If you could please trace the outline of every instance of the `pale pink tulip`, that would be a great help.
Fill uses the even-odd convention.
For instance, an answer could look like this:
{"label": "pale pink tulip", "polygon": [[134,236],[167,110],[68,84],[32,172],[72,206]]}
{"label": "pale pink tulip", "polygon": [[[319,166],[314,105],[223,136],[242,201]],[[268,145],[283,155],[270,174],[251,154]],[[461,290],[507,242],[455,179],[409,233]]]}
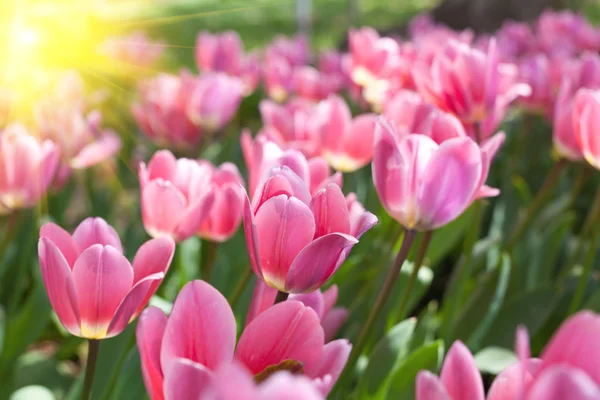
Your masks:
{"label": "pale pink tulip", "polygon": [[223,129],[234,117],[238,109],[242,99],[244,88],[242,81],[235,77],[231,77],[225,74],[219,73],[208,73],[201,76],[194,84],[187,106],[187,110],[190,120],[202,128],[210,132]]}
{"label": "pale pink tulip", "polygon": [[60,150],[58,146],[50,140],[40,141],[28,133],[25,127],[19,124],[12,124],[0,132],[0,214],[10,213],[12,210],[31,207],[37,204],[47,191],[54,178],[59,164]]}
{"label": "pale pink tulip", "polygon": [[[145,229],[151,237],[167,236],[178,242],[182,241],[196,234],[206,222],[205,228],[216,224],[215,218],[210,222],[212,208],[216,198],[224,194],[216,191],[211,183],[214,166],[186,158],[176,159],[167,149],[156,152],[148,164],[140,163],[139,170],[142,215]],[[220,200],[227,202],[224,198]]]}
{"label": "pale pink tulip", "polygon": [[128,35],[111,37],[107,39],[102,43],[100,48],[101,52],[114,59],[125,64],[129,64],[135,66],[148,68],[152,66],[160,57],[164,53],[166,43],[160,40],[154,41],[144,31],[137,31]]}
{"label": "pale pink tulip", "polygon": [[450,349],[444,361],[439,378],[433,374],[427,371],[420,371],[417,377],[416,388],[416,400],[484,400],[484,388],[481,376],[478,370],[473,357],[468,348],[461,341],[456,341]]}
{"label": "pale pink tulip", "polygon": [[138,100],[132,107],[132,113],[140,129],[153,141],[161,147],[173,146],[179,148],[186,148],[199,142],[201,138],[201,130],[188,118],[188,105],[195,84],[194,77],[184,72],[180,76],[162,73],[152,79],[142,82],[139,91],[140,95]]}
{"label": "pale pink tulip", "polygon": [[370,162],[372,157],[376,116],[372,114],[364,114],[352,119],[351,111],[343,99],[335,94],[318,104],[317,114],[320,121],[320,126],[322,155],[334,169],[344,172],[352,172],[361,168]]}
{"label": "pale pink tulip", "polygon": [[268,367],[277,368],[283,361],[292,360],[302,365],[304,373],[323,394],[328,392],[343,368],[351,346],[345,339],[324,344],[324,336],[317,314],[310,308],[297,301],[288,301],[275,305],[262,313],[244,329],[236,348],[236,324],[234,315],[226,300],[215,288],[202,281],[193,281],[186,285],[176,299],[171,314],[168,318],[159,309],[151,307],[142,314],[137,329],[137,340],[142,362],[142,368],[145,384],[152,400],[174,398],[169,395],[171,390],[179,390],[169,382],[172,375],[176,380],[185,374],[173,374],[172,369],[181,367],[197,378],[186,381],[195,385],[194,390],[201,390],[215,380],[219,380],[219,371],[233,362],[238,362],[252,375],[263,373]]}
{"label": "pale pink tulip", "polygon": [[399,139],[394,129],[385,120],[380,119],[377,123],[373,161],[372,166],[374,183],[383,206],[390,215],[408,229],[423,231],[435,229],[446,224],[461,215],[476,198],[498,194],[485,186],[490,162],[503,139],[503,135],[498,136],[482,148],[468,137],[458,137],[446,140],[438,144],[426,135],[410,134]]}
{"label": "pale pink tulip", "polygon": [[575,96],[573,107],[573,113],[572,118],[574,134],[580,149],[587,162],[597,169],[600,169],[600,142],[598,134],[600,131],[600,90],[580,89]]}
{"label": "pale pink tulip", "polygon": [[214,193],[214,199],[213,204],[207,217],[203,220],[197,233],[199,236],[208,240],[218,242],[224,242],[233,236],[237,230],[241,222],[242,218],[243,196],[239,189],[240,185],[244,187],[244,182],[236,166],[231,163],[225,163],[216,168],[207,161],[199,161],[200,164],[207,167],[210,180],[207,190]]}
{"label": "pale pink tulip", "polygon": [[175,245],[170,238],[161,238],[149,240],[140,247],[132,264],[124,257],[120,240],[116,231],[101,218],[87,218],[76,229],[72,235],[53,223],[47,223],[41,227],[38,251],[43,280],[51,303],[61,323],[71,334],[91,339],[102,339],[116,336],[138,315],[162,282],[173,257]]}
{"label": "pale pink tulip", "polygon": [[247,198],[244,210],[244,227],[248,249],[252,266],[256,274],[270,286],[280,291],[290,293],[306,293],[321,287],[338,269],[360,236],[377,222],[377,218],[368,212],[367,223],[361,225],[357,232],[352,232],[350,216],[346,200],[338,185],[330,183],[311,196],[307,184],[288,167],[273,167],[262,181],[253,197],[253,205]]}

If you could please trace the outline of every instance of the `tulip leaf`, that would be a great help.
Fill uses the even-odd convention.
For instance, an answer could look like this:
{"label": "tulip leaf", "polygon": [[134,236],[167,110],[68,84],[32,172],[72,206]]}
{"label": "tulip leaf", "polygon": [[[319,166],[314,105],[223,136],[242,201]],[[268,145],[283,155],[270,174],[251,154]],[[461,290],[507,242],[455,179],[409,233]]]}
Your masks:
{"label": "tulip leaf", "polygon": [[3,308],[0,305],[0,358],[2,354],[5,337],[6,331],[6,315]]}
{"label": "tulip leaf", "polygon": [[458,218],[445,226],[435,231],[428,248],[426,257],[430,262],[429,266],[434,267],[452,251],[462,239],[465,233],[472,223],[474,212],[473,205]]}
{"label": "tulip leaf", "polygon": [[120,369],[114,385],[108,398],[112,400],[119,400],[140,399],[145,398],[146,392],[141,371],[141,362],[139,353],[136,346],[129,351],[121,369]]}
{"label": "tulip leaf", "polygon": [[416,319],[411,318],[401,322],[392,328],[377,344],[374,348],[369,358],[369,362],[365,370],[358,383],[361,399],[383,399],[387,390],[390,374],[404,359],[409,351],[411,339],[416,326]]}
{"label": "tulip leaf", "polygon": [[431,343],[427,344],[413,351],[394,371],[391,377],[387,394],[386,399],[391,400],[411,400],[415,398],[415,387],[416,377],[419,371],[423,370],[436,371],[440,366],[443,359],[444,345],[442,339]]}
{"label": "tulip leaf", "polygon": [[16,391],[10,396],[10,400],[55,400],[56,398],[52,392],[47,388],[37,385],[30,385],[22,388]]}
{"label": "tulip leaf", "polygon": [[483,373],[487,373],[497,375],[509,366],[517,362],[517,357],[513,352],[499,347],[487,347],[480,351],[474,356],[477,367]]}

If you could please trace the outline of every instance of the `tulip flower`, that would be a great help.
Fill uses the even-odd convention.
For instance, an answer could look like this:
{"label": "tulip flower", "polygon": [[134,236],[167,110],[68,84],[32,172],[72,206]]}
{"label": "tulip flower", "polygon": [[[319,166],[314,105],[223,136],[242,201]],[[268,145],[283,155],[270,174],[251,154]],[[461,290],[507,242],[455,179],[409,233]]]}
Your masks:
{"label": "tulip flower", "polygon": [[480,148],[474,141],[467,137],[457,137],[446,140],[439,144],[425,135],[410,134],[398,139],[398,134],[385,120],[380,119],[377,124],[372,170],[375,187],[386,211],[406,228],[410,230],[429,231],[444,225],[461,215],[476,198],[499,194],[485,186],[490,161],[503,139],[502,135],[489,142],[486,147]]}
{"label": "tulip flower", "polygon": [[475,400],[485,400],[484,388],[481,376],[475,364],[475,360],[470,352],[462,342],[456,341],[450,349],[444,361],[439,378],[433,374],[427,371],[420,371],[417,377],[416,388],[416,400],[460,400],[464,399]]}
{"label": "tulip flower", "polygon": [[201,237],[208,240],[216,242],[224,242],[233,236],[241,223],[242,213],[243,198],[238,187],[244,186],[244,181],[235,165],[231,163],[225,163],[216,168],[207,161],[199,161],[200,165],[207,168],[210,179],[209,185],[206,191],[214,193],[214,199],[213,204],[208,215],[202,222],[197,233]]}
{"label": "tulip flower", "polygon": [[151,67],[160,57],[164,52],[166,43],[163,41],[153,41],[144,31],[137,31],[128,35],[117,37],[108,37],[101,45],[100,51],[113,59],[125,64],[125,66],[130,65],[147,68]]}
{"label": "tulip flower", "polygon": [[354,82],[361,86],[366,87],[374,84],[380,77],[386,73],[386,69],[390,69],[397,64],[400,50],[397,42],[390,38],[380,37],[375,29],[367,27],[356,30],[350,30],[348,35],[351,58],[351,77]]}
{"label": "tulip flower", "polygon": [[263,81],[268,97],[279,103],[285,102],[293,91],[293,83],[294,68],[282,57],[273,56],[265,59],[263,66]]}
{"label": "tulip flower", "polygon": [[243,44],[236,31],[226,31],[220,34],[212,34],[203,30],[197,36],[195,56],[198,67],[204,71],[221,72],[234,76],[239,76],[241,70],[244,62],[244,55]]}
{"label": "tulip flower", "polygon": [[596,51],[600,46],[600,35],[592,25],[582,16],[569,11],[563,11],[557,12],[549,10],[541,14],[536,23],[536,30],[539,47],[548,54],[564,57],[572,56],[584,51],[589,50]]}
{"label": "tulip flower", "polygon": [[[305,305],[312,308],[320,318],[321,324],[325,334],[325,341],[328,342],[333,338],[348,317],[348,309],[341,307],[334,307],[336,301],[338,296],[338,289],[337,285],[333,285],[324,292],[319,289],[310,293],[302,294],[291,294],[288,299],[302,302]],[[246,326],[252,321],[261,313],[273,305],[277,294],[277,290],[270,287],[261,280],[257,280],[253,293],[251,303],[246,318]]]}
{"label": "tulip flower", "polygon": [[169,379],[171,375],[177,380],[184,375],[171,372],[183,363],[188,371],[197,377],[196,383],[205,382],[209,386],[211,380],[218,379],[218,371],[236,361],[251,374],[266,379],[272,372],[286,368],[285,361],[292,362],[307,376],[323,395],[327,394],[342,370],[351,346],[345,339],[324,344],[324,335],[317,314],[310,308],[297,301],[287,301],[272,307],[262,313],[244,329],[236,347],[236,324],[234,315],[225,298],[214,288],[204,281],[192,281],[184,287],[175,301],[171,314],[168,318],[157,308],[151,307],[142,314],[137,329],[137,342],[141,357],[144,382],[152,400],[168,398],[168,391],[172,386]]}
{"label": "tulip flower", "polygon": [[575,137],[581,151],[587,162],[597,169],[600,169],[600,140],[598,140],[598,133],[600,129],[600,90],[581,89],[576,93],[573,105],[573,113],[572,118]]}
{"label": "tulip flower", "polygon": [[545,54],[540,53],[526,58],[519,63],[519,75],[520,79],[531,87],[531,95],[518,100],[529,109],[533,111],[548,115],[552,115],[552,109],[556,95],[560,82],[554,82],[554,78],[552,62]]}
{"label": "tulip flower", "polygon": [[87,218],[76,229],[72,235],[53,223],[47,223],[41,227],[38,251],[42,275],[50,301],[61,323],[71,334],[90,339],[105,339],[119,334],[141,311],[162,281],[173,257],[175,245],[170,238],[153,239],[143,244],[138,251],[132,264],[124,257],[121,243],[116,231],[101,218]]}
{"label": "tulip flower", "polygon": [[0,132],[0,215],[9,213],[16,209],[32,207],[37,204],[48,189],[53,180],[59,164],[60,151],[57,145],[50,140],[40,141],[29,134],[24,126],[13,123]]}
{"label": "tulip flower", "polygon": [[334,89],[334,92],[338,92],[348,84],[350,80],[349,72],[350,66],[350,58],[349,54],[340,53],[335,51],[324,51],[319,56],[318,70],[322,73],[326,75]]}
{"label": "tulip flower", "polygon": [[565,81],[561,87],[558,97],[555,104],[554,115],[553,136],[554,148],[560,157],[573,161],[578,161],[584,158],[582,151],[579,146],[577,138],[575,135],[574,113],[573,106],[574,100],[571,91],[569,82]]}
{"label": "tulip flower", "polygon": [[249,131],[244,129],[240,140],[243,154],[249,174],[249,192],[252,197],[261,179],[272,167],[279,166],[286,166],[289,168],[306,182],[312,194],[329,183],[334,183],[341,187],[342,183],[342,176],[339,172],[331,175],[331,171],[326,161],[321,157],[314,157],[309,160],[300,152],[293,149],[283,150],[274,142],[270,140],[264,135],[260,134],[253,140]]}
{"label": "tulip flower", "polygon": [[497,31],[495,36],[497,40],[498,52],[502,60],[511,61],[525,56],[535,49],[536,43],[535,35],[529,23],[507,20],[502,24],[501,28]]}
{"label": "tulip flower", "polygon": [[[156,152],[148,164],[140,163],[139,169],[142,215],[145,229],[151,237],[169,236],[178,243],[192,236],[202,229],[207,235],[212,226],[223,235],[230,229],[234,221],[217,221],[218,210],[222,210],[223,202],[227,203],[231,200],[229,192],[225,193],[217,191],[211,183],[211,176],[214,168],[208,164],[185,158],[177,159],[167,149]],[[211,220],[210,212],[217,196],[220,202]],[[222,222],[223,226],[216,228]]]}
{"label": "tulip flower", "polygon": [[377,218],[369,213],[355,232],[351,232],[351,220],[346,200],[338,185],[330,183],[311,196],[306,183],[288,167],[273,167],[262,181],[253,197],[253,205],[247,197],[244,209],[244,230],[252,267],[257,276],[270,286],[283,293],[306,293],[321,287],[335,272],[343,262],[351,248],[357,243],[360,236],[377,222]]}
{"label": "tulip flower", "polygon": [[365,114],[352,119],[351,112],[348,106],[342,98],[337,95],[333,95],[319,104],[317,112],[322,122],[320,128],[322,144],[322,155],[334,169],[344,172],[350,172],[358,170],[371,161],[376,118],[374,114]]}
{"label": "tulip flower", "polygon": [[296,67],[306,65],[310,56],[309,51],[309,44],[307,38],[302,35],[296,35],[295,37],[289,38],[279,35],[269,44],[268,44],[265,50],[265,56],[267,59],[274,57],[278,57],[283,59],[292,67]]}
{"label": "tulip flower", "polygon": [[295,92],[299,97],[313,101],[318,101],[326,98],[331,94],[335,92],[339,85],[339,82],[331,79],[329,75],[325,74],[310,66],[304,66],[295,69],[292,76],[293,81],[292,85]]}
{"label": "tulip flower", "polygon": [[428,129],[429,119],[430,115],[437,110],[433,105],[425,101],[422,96],[415,92],[407,90],[401,90],[392,98],[387,101],[384,105],[383,115],[396,130],[397,132],[416,133],[424,133]]}
{"label": "tulip flower", "polygon": [[182,148],[198,143],[201,138],[201,130],[188,118],[188,108],[192,91],[196,85],[194,80],[188,73],[183,73],[179,76],[162,73],[152,79],[142,82],[139,89],[140,97],[132,107],[132,113],[140,129],[153,141],[160,146],[172,146]]}

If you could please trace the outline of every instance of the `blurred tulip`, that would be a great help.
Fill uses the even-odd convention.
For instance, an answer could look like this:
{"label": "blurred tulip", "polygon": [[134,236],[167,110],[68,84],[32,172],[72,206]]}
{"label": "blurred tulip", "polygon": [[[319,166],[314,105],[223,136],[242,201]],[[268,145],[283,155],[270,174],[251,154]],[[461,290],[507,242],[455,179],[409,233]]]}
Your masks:
{"label": "blurred tulip", "polygon": [[233,78],[221,73],[210,73],[201,76],[195,84],[191,94],[187,108],[190,120],[209,132],[223,129],[234,117],[238,109],[241,102],[244,88],[242,82],[237,78]]}
{"label": "blurred tulip", "polygon": [[[221,202],[228,202],[220,196],[228,196],[223,192],[217,191],[211,183],[214,167],[208,164],[185,158],[177,159],[168,150],[161,150],[154,154],[147,167],[144,163],[140,163],[139,170],[142,215],[145,229],[150,236],[154,237],[167,236],[179,243],[200,231],[203,225],[206,230],[210,227],[215,227],[218,211],[223,207],[223,203],[219,203],[214,215],[210,215],[217,196]],[[224,224],[220,229],[230,224],[221,219]],[[221,177],[217,176],[216,181]]]}
{"label": "blurred tulip", "polygon": [[368,27],[364,27],[358,30],[350,30],[348,35],[351,58],[351,77],[354,82],[363,87],[370,86],[382,76],[386,70],[397,63],[397,58],[400,51],[398,43],[394,40],[390,38],[380,37],[378,33],[375,29]]}
{"label": "blurred tulip", "polygon": [[377,218],[368,212],[368,221],[353,236],[349,211],[344,197],[339,186],[331,183],[320,189],[311,197],[307,184],[289,168],[285,167],[273,167],[263,178],[253,197],[253,205],[247,198],[244,210],[244,226],[247,245],[252,266],[256,274],[270,286],[282,292],[291,293],[306,293],[321,287],[335,272],[344,261],[350,249],[357,243],[360,236],[377,222]]}
{"label": "blurred tulip", "polygon": [[289,38],[279,35],[269,44],[265,47],[265,56],[267,60],[274,57],[282,58],[292,67],[302,66],[307,64],[310,56],[309,51],[309,44],[307,38],[302,35],[296,35],[295,37]]}
{"label": "blurred tulip", "polygon": [[32,207],[38,203],[47,191],[55,176],[60,158],[60,151],[57,145],[50,140],[40,141],[29,134],[24,126],[13,123],[0,132],[0,215],[8,213],[16,209]]}
{"label": "blurred tulip", "polygon": [[178,385],[171,385],[170,376],[183,380],[183,374],[172,374],[172,369],[185,363],[197,378],[198,389],[218,377],[218,371],[234,361],[238,362],[254,376],[259,375],[263,379],[273,372],[286,369],[285,361],[297,363],[302,371],[324,395],[330,390],[345,363],[351,345],[345,340],[334,341],[324,346],[324,336],[317,314],[310,308],[297,301],[287,301],[272,307],[262,313],[244,329],[234,353],[236,338],[236,324],[234,315],[225,298],[214,288],[204,281],[192,281],[184,287],[175,301],[171,314],[168,318],[159,309],[151,307],[142,314],[137,329],[137,341],[142,361],[142,368],[145,384],[152,400],[170,398],[169,389]]}
{"label": "blurred tulip", "polygon": [[264,83],[266,92],[269,97],[278,103],[282,103],[286,101],[292,92],[294,83],[294,69],[284,58],[273,56],[264,61],[263,69]]}
{"label": "blurred tulip", "polygon": [[554,82],[554,75],[552,72],[552,64],[549,58],[544,54],[540,53],[526,58],[519,63],[519,73],[520,79],[531,87],[531,96],[519,98],[519,102],[523,104],[529,109],[535,112],[540,112],[546,115],[552,115],[552,109],[557,90],[561,82]]}
{"label": "blurred tulip", "polygon": [[560,90],[555,106],[554,112],[553,139],[554,147],[559,156],[572,161],[577,161],[582,160],[584,156],[578,142],[575,132],[573,102],[573,98],[571,92],[571,86],[568,80],[565,80]]}
{"label": "blurred tulip", "polygon": [[179,76],[162,73],[151,79],[141,83],[139,91],[140,95],[138,100],[132,107],[132,113],[140,129],[153,141],[161,147],[173,146],[179,148],[184,148],[198,143],[201,138],[201,130],[188,118],[188,108],[191,95],[195,86],[194,78],[185,72]]}
{"label": "blurred tulip", "polygon": [[531,26],[527,23],[508,20],[504,22],[500,29],[496,33],[497,43],[500,59],[504,61],[512,61],[525,56],[534,50],[536,45],[536,40]]}
{"label": "blurred tulip", "polygon": [[327,98],[330,94],[335,93],[338,88],[339,82],[331,78],[329,75],[325,74],[310,66],[304,66],[295,69],[293,73],[293,89],[298,96],[305,99],[313,101],[318,101]]}
{"label": "blurred tulip", "polygon": [[575,96],[573,106],[573,113],[572,118],[574,134],[580,149],[587,162],[597,169],[600,169],[600,141],[597,134],[600,130],[600,90],[580,89]]}
{"label": "blurred tulip", "polygon": [[125,64],[141,67],[151,67],[160,57],[164,51],[166,42],[162,41],[153,41],[144,31],[138,31],[124,36],[118,36],[110,37],[101,44],[100,51],[110,57]]}
{"label": "blurred tulip", "polygon": [[358,170],[371,161],[376,117],[374,114],[365,114],[352,119],[351,111],[343,99],[337,95],[333,95],[319,104],[317,112],[320,123],[320,129],[322,144],[322,155],[334,169],[344,172],[352,172]]}
{"label": "blurred tulip", "polygon": [[461,341],[456,341],[450,349],[444,361],[439,378],[428,371],[420,371],[417,377],[416,388],[416,400],[485,400],[484,388],[482,379],[473,357],[468,348]]}
{"label": "blurred tulip", "polygon": [[461,215],[476,198],[499,194],[484,186],[492,156],[503,140],[503,135],[498,136],[480,149],[476,143],[467,137],[458,137],[446,140],[439,145],[428,136],[416,134],[410,134],[399,139],[394,129],[385,120],[381,119],[377,123],[375,138],[375,147],[372,166],[374,183],[383,206],[389,214],[407,229],[422,231],[432,230],[444,225]]}
{"label": "blurred tulip", "polygon": [[401,90],[392,98],[385,103],[384,108],[383,115],[396,130],[398,132],[404,132],[408,134],[413,133],[423,133],[428,129],[427,126],[429,123],[430,115],[436,111],[436,107],[424,100],[422,96],[415,92],[406,90]]}
{"label": "blurred tulip", "polygon": [[47,223],[41,227],[38,251],[43,280],[51,303],[62,324],[71,334],[90,339],[103,339],[118,335],[141,311],[162,281],[172,260],[175,247],[174,242],[168,238],[153,239],[143,244],[138,251],[132,264],[123,256],[121,243],[116,231],[101,218],[87,218],[76,229],[72,235],[53,223]]}
{"label": "blurred tulip", "polygon": [[224,163],[216,169],[209,161],[199,161],[200,165],[207,168],[210,181],[206,190],[214,194],[214,199],[213,204],[207,217],[203,220],[197,233],[201,237],[208,240],[218,242],[223,242],[231,238],[237,230],[241,222],[242,218],[243,195],[238,188],[244,185],[244,181],[235,165],[231,163]]}
{"label": "blurred tulip", "polygon": [[338,92],[348,84],[350,80],[349,72],[350,66],[350,55],[346,53],[341,53],[334,51],[324,51],[319,56],[318,70],[323,74],[326,75],[331,84],[334,88],[334,92]]}
{"label": "blurred tulip", "polygon": [[547,10],[541,14],[536,23],[536,31],[539,48],[549,54],[564,57],[572,56],[587,50],[596,51],[600,48],[600,34],[583,16],[575,14],[571,11],[558,11]]}

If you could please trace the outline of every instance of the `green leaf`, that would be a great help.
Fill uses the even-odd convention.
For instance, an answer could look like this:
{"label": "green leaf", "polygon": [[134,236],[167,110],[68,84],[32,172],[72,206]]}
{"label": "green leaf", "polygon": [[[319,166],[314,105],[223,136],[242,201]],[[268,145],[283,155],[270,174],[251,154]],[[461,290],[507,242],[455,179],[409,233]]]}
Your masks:
{"label": "green leaf", "polygon": [[369,362],[364,373],[361,377],[358,384],[361,395],[360,399],[383,399],[386,392],[390,374],[405,357],[408,353],[412,336],[416,325],[416,319],[411,318],[401,322],[392,328],[385,336],[382,340],[378,342],[369,358]]}
{"label": "green leaf", "polygon": [[439,229],[435,233],[432,238],[428,248],[427,257],[429,260],[432,267],[436,266],[439,262],[445,258],[451,251],[455,249],[457,245],[462,239],[468,227],[471,227],[471,221],[473,217],[474,209],[471,207],[462,214],[459,218]]}
{"label": "green leaf", "polygon": [[497,347],[487,347],[480,351],[474,356],[477,367],[481,372],[496,375],[503,371],[507,367],[517,362],[517,356],[511,351]]}
{"label": "green leaf", "polygon": [[386,398],[388,400],[411,400],[415,398],[415,391],[416,377],[419,371],[423,370],[436,371],[439,367],[443,359],[444,345],[442,339],[438,341],[422,346],[411,353],[394,371],[390,379],[388,391]]}
{"label": "green leaf", "polygon": [[153,306],[158,308],[168,315],[170,313],[173,306],[173,303],[168,301],[157,295],[153,295],[149,301],[149,306]]}
{"label": "green leaf", "polygon": [[10,396],[10,400],[54,400],[56,399],[53,393],[48,389],[42,386],[37,385],[33,385],[24,387],[16,391]]}
{"label": "green leaf", "polygon": [[0,305],[0,355],[1,357],[2,353],[5,337],[6,331],[6,315],[3,308]]}
{"label": "green leaf", "polygon": [[141,365],[140,356],[137,347],[133,347],[129,352],[121,369],[120,370],[114,386],[109,398],[112,400],[118,400],[141,399],[145,398],[146,392],[141,371]]}
{"label": "green leaf", "polygon": [[600,312],[600,290],[598,290],[593,294],[592,294],[584,306],[583,309],[587,309],[591,310],[595,312]]}

